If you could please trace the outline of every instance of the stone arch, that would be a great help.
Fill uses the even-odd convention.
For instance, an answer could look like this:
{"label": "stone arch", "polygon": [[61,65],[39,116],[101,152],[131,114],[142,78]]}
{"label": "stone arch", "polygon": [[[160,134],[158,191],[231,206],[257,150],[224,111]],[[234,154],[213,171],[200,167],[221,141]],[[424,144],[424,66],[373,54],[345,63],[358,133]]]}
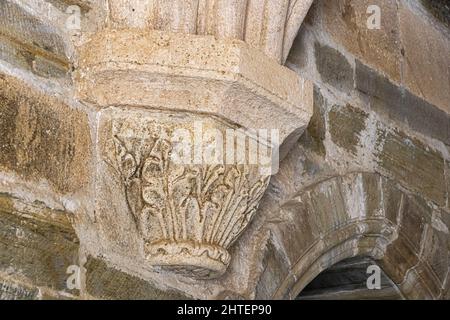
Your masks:
{"label": "stone arch", "polygon": [[421,197],[407,191],[394,181],[375,173],[358,172],[330,178],[312,185],[293,198],[282,205],[280,212],[284,219],[283,223],[271,226],[272,239],[274,247],[281,248],[289,266],[287,274],[279,280],[278,285],[270,297],[277,299],[294,299],[302,289],[322,271],[345,259],[360,256],[370,257],[377,261],[385,273],[397,286],[406,299],[436,299],[443,296],[448,271],[449,259],[448,227],[450,222],[440,209]]}

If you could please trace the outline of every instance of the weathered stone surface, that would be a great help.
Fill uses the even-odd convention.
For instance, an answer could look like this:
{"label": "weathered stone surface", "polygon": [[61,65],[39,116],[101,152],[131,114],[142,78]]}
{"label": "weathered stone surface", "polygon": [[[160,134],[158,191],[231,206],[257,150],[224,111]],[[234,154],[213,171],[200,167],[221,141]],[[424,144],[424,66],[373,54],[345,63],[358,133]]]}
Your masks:
{"label": "weathered stone surface", "polygon": [[402,283],[398,284],[398,286],[404,297],[411,300],[430,300],[437,299],[439,294],[439,288],[435,286],[435,283],[428,278],[428,274],[423,268],[423,264],[419,261],[417,265],[413,268],[408,271]]}
{"label": "weathered stone surface", "polygon": [[104,261],[90,256],[85,264],[86,274],[86,291],[95,298],[103,299],[126,300],[146,300],[157,299],[162,300],[171,299],[190,299],[180,293],[166,289],[159,289],[152,285],[151,283],[110,266]]}
{"label": "weathered stone surface", "polygon": [[396,225],[399,223],[402,206],[402,201],[404,194],[399,190],[397,185],[391,180],[386,179],[382,179],[382,197],[383,201],[382,202],[384,213],[385,218],[389,221],[394,225]]}
{"label": "weathered stone surface", "polygon": [[405,61],[403,75],[405,86],[415,93],[446,112],[450,114],[450,67],[450,39],[441,32],[436,29],[418,10],[415,3],[402,2],[399,8],[399,20],[402,44],[404,48]]}
{"label": "weathered stone surface", "polygon": [[377,265],[376,261],[369,258],[360,257],[356,257],[341,261],[319,274],[300,294],[297,299],[302,300],[348,300],[361,300],[370,299],[383,300],[402,299],[397,287],[391,283],[388,276],[381,269],[381,279],[380,284],[381,288],[374,290],[368,289],[366,283],[368,275],[367,271],[370,266]]}
{"label": "weathered stone surface", "polygon": [[404,198],[401,221],[399,229],[399,233],[402,233],[409,242],[415,252],[420,252],[421,246],[423,240],[426,223],[430,221],[432,212],[430,207],[423,199],[416,196],[409,196]]}
{"label": "weathered stone surface", "polygon": [[391,244],[387,246],[385,254],[383,258],[380,262],[380,265],[394,283],[398,284],[402,283],[407,272],[409,270],[417,264],[419,260],[418,256],[418,252],[413,251],[409,243],[405,239],[404,237],[400,237],[395,241]]}
{"label": "weathered stone surface", "polygon": [[419,263],[420,255],[427,222],[431,220],[431,209],[423,199],[415,196],[403,197],[403,204],[401,216],[401,221],[398,232],[398,238],[392,244],[388,245],[382,264],[383,268],[395,283],[399,284],[403,282],[408,271]]}
{"label": "weathered stone surface", "polygon": [[384,114],[393,120],[409,125],[412,129],[424,134],[440,140],[449,145],[450,145],[450,115],[411,93],[407,90],[396,85],[374,70],[357,61],[356,64],[356,88],[370,96],[370,104],[372,109],[379,113]]}
{"label": "weathered stone surface", "polygon": [[342,91],[347,92],[353,89],[353,69],[345,56],[335,49],[326,45],[323,45],[317,42],[314,47],[315,60],[317,69],[323,81],[333,86]]}
{"label": "weathered stone surface", "polygon": [[72,265],[78,265],[78,251],[79,245],[77,237],[67,219],[66,213],[48,209],[38,203],[31,205],[6,195],[0,195],[0,272],[17,278],[21,278],[38,286],[46,286],[54,290],[61,290],[77,294],[77,290],[68,290],[66,281],[68,277],[67,268]]}
{"label": "weathered stone surface", "polygon": [[38,298],[39,292],[38,288],[28,286],[11,280],[12,279],[6,279],[0,276],[0,300],[35,300]]}
{"label": "weathered stone surface", "polygon": [[325,138],[326,132],[325,107],[326,101],[320,92],[319,88],[315,85],[314,90],[313,114],[307,128],[302,136],[300,137],[299,142],[301,145],[306,147],[312,150],[321,155],[325,155],[325,148],[323,142]]}
{"label": "weathered stone surface", "polygon": [[377,162],[382,169],[386,171],[397,180],[402,182],[411,188],[420,192],[440,205],[444,205],[446,196],[445,186],[444,165],[444,160],[439,152],[425,146],[419,141],[404,134],[403,132],[393,130],[390,132],[380,132],[378,138],[377,144],[379,149]]}
{"label": "weathered stone surface", "polygon": [[[140,255],[140,246],[144,243],[145,259],[149,265],[201,278],[216,277],[224,273],[230,261],[230,256],[227,250],[242,232],[255,214],[259,202],[268,184],[270,176],[263,172],[257,163],[227,163],[225,159],[215,160],[206,158],[207,154],[203,152],[208,144],[202,131],[214,129],[225,136],[226,130],[234,127],[222,121],[198,115],[131,109],[111,108],[100,115],[101,163],[98,172],[98,189],[97,214],[102,232],[125,254]],[[179,143],[186,143],[186,138],[190,147],[200,144],[200,159],[193,157],[194,150],[185,151],[184,159],[177,148]],[[185,136],[182,142],[176,135],[181,133]],[[194,137],[200,134],[205,143]],[[130,229],[137,231],[130,234]]]}
{"label": "weathered stone surface", "polygon": [[433,217],[431,223],[427,225],[426,231],[423,242],[424,243],[421,257],[427,264],[424,268],[431,268],[432,272],[429,273],[433,276],[426,282],[435,282],[439,292],[444,285],[450,266],[450,245],[449,236],[450,218],[441,215],[437,212],[433,212]]}
{"label": "weathered stone surface", "polygon": [[95,0],[45,0],[50,3],[61,11],[66,12],[67,8],[74,5],[78,6],[81,10],[83,12],[89,11],[95,4]]}
{"label": "weathered stone surface", "polygon": [[292,43],[307,12],[313,0],[286,2],[236,1],[220,1],[214,2],[196,1],[192,2],[180,1],[169,2],[161,0],[152,3],[142,2],[138,0],[113,0],[109,3],[111,20],[114,27],[128,27],[161,30],[188,34],[211,35],[218,39],[236,39],[243,40],[262,51],[267,55],[279,62],[284,62],[290,50]]}
{"label": "weathered stone surface", "polygon": [[365,122],[368,116],[368,114],[360,109],[354,107],[350,105],[344,106],[334,106],[330,111],[328,116],[329,120],[329,132],[330,132],[332,141],[341,147],[354,154],[356,154],[357,148],[361,137],[360,135],[366,126]]}
{"label": "weathered stone surface", "polygon": [[446,182],[447,198],[447,210],[448,208],[450,212],[450,161],[448,160],[446,160],[445,175]]}
{"label": "weathered stone surface", "polygon": [[[211,278],[221,276],[225,271],[231,258],[227,250],[250,223],[269,181],[269,176],[274,173],[272,165],[278,166],[278,145],[282,158],[303,131],[312,112],[312,84],[243,42],[235,40],[219,40],[212,37],[165,32],[130,29],[117,30],[103,29],[80,48],[77,76],[79,99],[101,107],[99,118],[96,212],[100,222],[98,227],[108,249],[116,249],[122,254],[141,258],[156,270],[167,270],[199,278]],[[276,140],[245,135],[244,152],[233,150],[231,161],[224,157],[223,143],[215,141],[221,148],[216,160],[207,159],[204,150],[215,146],[198,128],[198,124],[225,137],[228,130],[275,129]],[[249,145],[256,141],[259,155],[264,144],[271,150],[265,172],[259,156]],[[201,149],[200,158],[196,150],[185,151],[184,159],[174,160],[173,155],[180,156],[178,147],[182,144]],[[197,139],[200,134],[200,141],[180,141],[179,133],[183,130],[183,137]],[[224,144],[235,149],[234,139]],[[276,149],[277,155],[272,158],[272,152]],[[243,155],[244,162],[236,158]]]}
{"label": "weathered stone surface", "polygon": [[46,24],[27,12],[24,8],[9,0],[5,0],[0,3],[0,34],[20,43],[31,50],[47,57],[62,65],[67,65],[66,45],[61,35],[54,26]]}
{"label": "weathered stone surface", "polygon": [[[322,7],[323,21],[326,30],[333,38],[335,42],[343,46],[350,52],[370,65],[386,74],[397,83],[400,82],[400,49],[399,30],[397,12],[397,5],[395,0],[363,0],[359,1],[343,0],[329,1],[325,0],[321,0]],[[373,15],[373,12],[367,13],[368,9],[370,5],[377,5],[381,10],[381,17],[380,29],[370,29],[367,27],[369,18]]]}
{"label": "weathered stone surface", "polygon": [[13,66],[26,70],[28,70],[39,76],[47,78],[54,78],[58,79],[67,77],[68,73],[68,69],[66,67],[52,61],[8,39],[0,36],[0,60],[6,61]]}
{"label": "weathered stone surface", "polygon": [[0,76],[0,170],[11,171],[27,179],[38,181],[45,178],[57,191],[64,192],[75,191],[86,185],[90,179],[86,162],[90,162],[90,131],[86,114],[81,111],[73,109],[56,99],[37,92],[32,88],[9,76]]}
{"label": "weathered stone surface", "polygon": [[[388,200],[391,195],[390,191],[387,195],[382,188],[387,181],[386,181],[381,177],[375,174],[363,174],[361,182],[365,194],[366,194],[364,206],[364,211],[360,214],[370,218],[384,218],[386,214],[384,208],[385,200]],[[384,198],[385,194],[387,199]]]}
{"label": "weathered stone surface", "polygon": [[289,264],[285,261],[285,257],[277,250],[271,242],[269,242],[264,260],[262,263],[264,267],[264,269],[261,275],[257,286],[255,290],[255,299],[271,299],[277,288],[277,285],[283,281],[287,276],[289,272]]}
{"label": "weathered stone surface", "polygon": [[[106,30],[98,34],[80,49],[79,67],[77,84],[80,99],[103,107],[113,105],[145,106],[150,108],[212,114],[237,124],[246,129],[279,129],[281,149],[285,144],[287,152],[304,130],[312,114],[313,94],[312,83],[290,70],[281,66],[260,52],[239,41],[217,40],[209,36],[197,36],[151,31],[153,32],[132,30]],[[270,119],[265,116],[270,113]]]}
{"label": "weathered stone surface", "polygon": [[443,296],[442,294],[442,299],[449,300],[450,298],[450,281],[447,281],[446,285],[444,289]]}
{"label": "weathered stone surface", "polygon": [[329,179],[331,180],[322,182],[318,187],[311,190],[308,194],[310,197],[310,210],[314,211],[318,219],[321,232],[325,234],[333,230],[338,229],[348,223],[349,216],[341,190],[341,181],[338,179]]}
{"label": "weathered stone surface", "polygon": [[298,260],[314,243],[321,233],[321,231],[317,215],[314,215],[310,208],[307,195],[305,198],[294,199],[282,205],[281,213],[283,218],[282,222],[273,227],[274,235],[279,243],[281,243],[287,257],[291,265],[294,265]]}

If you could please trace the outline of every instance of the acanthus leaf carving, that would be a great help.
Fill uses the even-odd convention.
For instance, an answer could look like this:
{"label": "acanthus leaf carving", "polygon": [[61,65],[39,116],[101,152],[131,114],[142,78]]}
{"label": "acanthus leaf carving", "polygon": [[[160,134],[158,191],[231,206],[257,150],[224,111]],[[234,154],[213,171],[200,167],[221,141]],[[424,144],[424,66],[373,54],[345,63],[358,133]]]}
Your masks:
{"label": "acanthus leaf carving", "polygon": [[146,259],[151,265],[201,278],[211,278],[224,273],[230,261],[230,256],[227,250],[239,236],[248,224],[256,211],[259,202],[269,182],[269,176],[262,176],[251,166],[242,164],[226,165],[220,164],[182,165],[171,162],[170,155],[172,148],[170,141],[159,137],[146,141],[144,148],[132,148],[132,143],[126,144],[124,140],[116,135],[114,139],[116,166],[122,182],[128,207],[138,230],[144,240]]}

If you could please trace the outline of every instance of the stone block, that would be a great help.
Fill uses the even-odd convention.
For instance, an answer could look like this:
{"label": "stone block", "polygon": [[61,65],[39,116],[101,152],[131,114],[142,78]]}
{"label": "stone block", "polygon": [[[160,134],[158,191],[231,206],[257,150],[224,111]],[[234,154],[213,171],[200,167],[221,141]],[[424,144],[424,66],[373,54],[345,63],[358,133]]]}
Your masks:
{"label": "stone block", "polygon": [[90,178],[88,163],[92,161],[90,148],[91,144],[90,132],[87,115],[82,111],[74,109],[57,99],[39,92],[12,77],[0,75],[0,171],[13,171],[26,180],[42,181],[46,179],[55,190],[63,193],[76,191],[87,185]]}
{"label": "stone block", "polygon": [[353,74],[353,68],[344,55],[334,48],[316,42],[314,46],[314,51],[316,67],[321,77],[322,81],[336,88],[345,92],[348,92],[352,90],[354,85]]}
{"label": "stone block", "polygon": [[440,140],[450,146],[450,115],[438,108],[413,94],[407,90],[394,84],[387,78],[358,61],[356,63],[356,88],[360,91],[369,95],[371,108],[376,112],[387,116],[392,120],[401,122],[406,124],[412,129],[423,134]]}
{"label": "stone block", "polygon": [[436,283],[436,286],[440,288],[444,286],[450,266],[450,241],[449,237],[450,219],[446,221],[436,216],[431,224],[427,225],[426,231],[423,243],[423,251],[420,258],[427,263],[427,268],[431,268],[432,272],[431,271],[430,281]]}
{"label": "stone block", "polygon": [[388,179],[382,178],[382,202],[384,213],[385,218],[389,221],[395,226],[398,225],[400,218],[402,199],[404,196],[403,192],[399,189],[397,184],[393,181]]}
{"label": "stone block", "polygon": [[264,299],[271,299],[278,288],[278,287],[286,278],[289,273],[289,265],[285,259],[282,253],[274,247],[273,243],[269,242],[265,256],[263,262],[264,269],[262,272],[257,284],[255,294],[255,299],[259,300]]}
{"label": "stone block", "polygon": [[321,183],[315,188],[308,192],[309,198],[310,212],[315,216],[318,221],[318,225],[323,235],[334,230],[338,229],[348,223],[349,217],[345,203],[344,195],[341,191],[341,185],[342,181],[339,179],[331,179]]}
{"label": "stone block", "polygon": [[0,36],[0,60],[4,61],[10,64],[14,67],[29,71],[39,76],[47,78],[56,78],[54,79],[68,78],[68,70],[66,67],[46,58],[19,44],[14,42],[7,38]]}
{"label": "stone block", "polygon": [[273,227],[274,237],[277,237],[277,242],[281,244],[286,255],[289,261],[290,265],[294,265],[299,259],[320,237],[321,231],[318,216],[311,209],[309,196],[305,194],[282,205],[281,213],[283,218],[282,222]]}
{"label": "stone block", "polygon": [[49,209],[38,203],[32,204],[27,204],[9,196],[2,194],[0,198],[0,272],[31,283],[37,286],[45,286],[55,290],[77,294],[77,289],[72,290],[67,287],[68,271],[69,266],[79,264],[78,258],[79,242],[75,233],[67,219],[66,213]]}
{"label": "stone block", "polygon": [[407,136],[404,132],[393,130],[389,132],[385,132],[381,130],[378,135],[377,146],[378,151],[377,156],[377,163],[389,176],[411,188],[421,193],[426,197],[443,206],[445,202],[446,193],[445,188],[444,165],[444,160],[439,152],[425,146],[418,140]]}
{"label": "stone block", "polygon": [[413,250],[408,241],[404,237],[400,237],[392,243],[387,246],[386,251],[384,256],[380,262],[381,267],[384,271],[394,283],[398,284],[402,283],[408,271],[413,267],[419,262],[419,253]]}
{"label": "stone block", "polygon": [[143,106],[159,109],[208,113],[221,117],[247,128],[278,129],[281,142],[292,136],[297,139],[306,127],[312,113],[313,95],[312,83],[253,48],[240,41],[234,40],[218,40],[211,36],[200,36],[156,31],[110,30],[105,30],[97,34],[81,48],[77,76],[79,98],[84,101],[93,102],[103,107],[114,105]]}
{"label": "stone block", "polygon": [[376,174],[366,173],[368,174],[362,174],[362,184],[365,196],[364,199],[365,214],[367,218],[383,218],[385,214],[383,204],[385,193],[384,195],[382,187],[383,183],[383,178]]}
{"label": "stone block", "polygon": [[421,198],[414,196],[409,196],[404,198],[404,205],[403,203],[401,222],[399,228],[399,233],[402,233],[402,237],[408,240],[408,241],[416,253],[420,251],[427,223],[431,220],[431,216],[432,212],[428,204]]}
{"label": "stone block", "polygon": [[89,256],[85,265],[86,273],[86,291],[95,298],[102,299],[125,300],[174,300],[189,299],[189,297],[177,292],[167,289],[158,289],[150,283],[128,273],[107,265],[105,261]]}
{"label": "stone block", "polygon": [[68,65],[67,58],[67,46],[61,34],[55,27],[45,23],[28,12],[22,7],[10,0],[5,0],[0,3],[0,34],[20,43],[31,50],[35,51],[56,61],[64,65]]}
{"label": "stone block", "polygon": [[410,269],[417,266],[420,260],[421,253],[425,238],[425,232],[427,224],[431,221],[432,210],[430,206],[421,198],[417,196],[405,196],[404,198],[401,216],[401,222],[398,231],[398,237],[395,241],[388,245],[384,256],[382,260],[382,266],[385,271],[395,283],[399,284],[403,282],[408,274]]}
{"label": "stone block", "polygon": [[445,160],[446,164],[445,169],[446,190],[447,194],[447,208],[450,212],[450,160]]}
{"label": "stone block", "polygon": [[39,293],[38,288],[22,284],[16,281],[14,281],[8,278],[4,278],[0,275],[0,300],[34,300],[38,299]]}
{"label": "stone block", "polygon": [[300,137],[299,142],[302,146],[304,146],[310,149],[323,156],[326,152],[323,142],[325,139],[326,132],[325,105],[327,103],[325,99],[320,92],[320,89],[315,85],[314,91],[313,114],[307,128],[302,136]]}
{"label": "stone block", "polygon": [[403,77],[404,85],[417,95],[438,107],[445,112],[450,113],[450,67],[450,40],[441,29],[436,27],[420,9],[417,3],[402,1],[399,6],[399,21],[401,40],[404,51],[405,61],[403,73]]}
{"label": "stone block", "polygon": [[368,114],[360,109],[354,107],[350,105],[344,106],[333,106],[328,115],[329,123],[329,130],[331,137],[331,139],[335,144],[353,154],[356,155],[357,150],[361,136],[360,135],[366,126],[366,121]]}
{"label": "stone block", "polygon": [[[396,82],[400,82],[401,49],[399,37],[399,30],[397,12],[397,4],[395,0],[364,0],[360,1],[340,0],[331,1],[323,0],[321,1],[324,28],[332,37],[335,42],[368,64],[388,75],[390,79]],[[372,14],[366,13],[370,5],[376,5],[381,9],[380,16],[380,29],[369,29],[367,26],[367,21]]]}

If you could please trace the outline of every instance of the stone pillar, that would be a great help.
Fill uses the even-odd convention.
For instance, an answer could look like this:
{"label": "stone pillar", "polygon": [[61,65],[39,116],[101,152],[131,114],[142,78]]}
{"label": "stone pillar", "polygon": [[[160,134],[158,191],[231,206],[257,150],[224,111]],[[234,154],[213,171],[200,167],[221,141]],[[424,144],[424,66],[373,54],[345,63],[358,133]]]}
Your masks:
{"label": "stone pillar", "polygon": [[251,46],[261,49],[266,55],[273,58],[279,62],[284,62],[286,59],[298,30],[311,5],[313,0],[271,0],[267,1],[255,0],[151,0],[147,1],[135,0],[112,0],[108,3],[110,7],[110,26],[117,28],[131,27],[203,35],[212,35],[217,39],[234,39],[243,40]]}
{"label": "stone pillar", "polygon": [[[244,41],[251,34],[238,13],[247,8],[246,1],[177,1],[165,1],[148,1],[112,0],[109,25],[95,34],[79,48],[75,80],[79,99],[97,108],[96,203],[95,208],[102,248],[131,257],[143,257],[143,263],[153,268],[168,270],[199,278],[213,278],[224,273],[230,261],[229,248],[249,223],[268,184],[270,176],[277,168],[279,145],[282,156],[303,131],[312,115],[312,84],[280,64],[282,50],[268,51],[262,46],[254,46]],[[262,152],[269,155],[268,161],[261,163]],[[279,5],[278,9],[284,12],[289,8]]]}

